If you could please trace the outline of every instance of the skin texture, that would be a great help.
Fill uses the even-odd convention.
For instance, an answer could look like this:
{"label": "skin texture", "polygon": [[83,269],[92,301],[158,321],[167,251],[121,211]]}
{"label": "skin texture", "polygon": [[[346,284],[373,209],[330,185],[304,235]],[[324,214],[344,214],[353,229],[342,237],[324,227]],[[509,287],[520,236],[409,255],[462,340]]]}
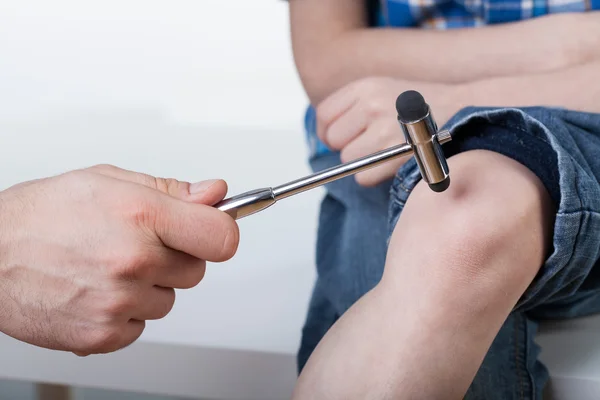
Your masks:
{"label": "skin texture", "polygon": [[223,199],[227,190],[226,182],[219,180],[202,182],[192,185],[172,179],[161,179],[107,165],[103,165],[16,185],[0,193],[0,331],[24,342],[51,349],[69,351],[82,356],[115,351],[129,345],[142,334],[146,320],[161,319],[169,313],[175,301],[175,289],[193,288],[204,278],[206,261],[219,262],[231,258],[237,250],[239,235],[237,224],[226,214],[210,206]]}
{"label": "skin texture", "polygon": [[368,28],[364,0],[290,0],[290,15],[292,46],[300,78],[313,105],[317,105],[330,94],[353,81],[372,76],[385,76],[407,80],[446,83],[464,83],[493,77],[543,73],[567,68],[600,57],[600,25],[598,12],[554,14],[516,23],[502,24],[473,29],[462,29],[445,31],[395,28]]}
{"label": "skin texture", "polygon": [[383,277],[379,284],[350,308],[328,332],[308,361],[298,381],[293,398],[315,400],[462,399],[500,327],[541,266],[548,250],[552,231],[553,206],[541,182],[525,167],[501,155],[485,151],[471,151],[449,158],[449,166],[453,173],[453,183],[447,191],[433,196],[422,180],[410,196],[392,236]]}

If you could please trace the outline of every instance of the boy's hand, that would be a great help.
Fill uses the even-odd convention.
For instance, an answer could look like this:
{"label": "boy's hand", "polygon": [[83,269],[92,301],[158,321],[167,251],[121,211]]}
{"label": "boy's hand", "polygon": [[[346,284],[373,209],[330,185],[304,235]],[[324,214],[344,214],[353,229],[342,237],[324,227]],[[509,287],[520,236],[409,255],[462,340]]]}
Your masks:
{"label": "boy's hand", "polygon": [[17,339],[34,345],[83,355],[112,352],[129,345],[141,335],[146,321],[163,318],[170,312],[175,300],[175,288],[192,288],[201,281],[205,272],[205,261],[221,262],[231,258],[237,250],[239,236],[237,224],[226,214],[211,206],[226,195],[227,185],[221,180],[201,182],[195,185],[171,179],[162,179],[109,166],[99,166],[13,186],[0,194],[0,331]]}
{"label": "boy's hand", "polygon": [[[433,115],[440,127],[460,108],[455,95],[455,87],[440,84],[414,83],[383,77],[374,77],[360,80],[347,85],[324,100],[317,108],[317,132],[319,137],[330,149],[340,151],[342,161],[347,162],[404,142],[404,137],[398,123],[395,105],[396,98],[404,91],[413,89],[421,92],[431,107]],[[354,179],[362,186],[373,186],[393,177],[399,167],[406,162],[407,156],[357,174]]]}

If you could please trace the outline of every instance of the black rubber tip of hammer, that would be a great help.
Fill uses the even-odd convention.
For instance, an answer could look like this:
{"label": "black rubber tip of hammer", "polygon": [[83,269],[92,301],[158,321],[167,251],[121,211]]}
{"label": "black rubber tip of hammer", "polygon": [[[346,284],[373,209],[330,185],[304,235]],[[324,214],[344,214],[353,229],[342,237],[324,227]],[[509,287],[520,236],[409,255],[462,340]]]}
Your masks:
{"label": "black rubber tip of hammer", "polygon": [[406,123],[414,122],[423,119],[429,112],[429,107],[420,93],[413,90],[403,92],[399,95],[396,101],[396,108],[400,121]]}
{"label": "black rubber tip of hammer", "polygon": [[430,189],[436,192],[440,193],[445,191],[445,190],[449,188],[450,184],[450,178],[448,175],[443,181],[436,183],[429,184]]}

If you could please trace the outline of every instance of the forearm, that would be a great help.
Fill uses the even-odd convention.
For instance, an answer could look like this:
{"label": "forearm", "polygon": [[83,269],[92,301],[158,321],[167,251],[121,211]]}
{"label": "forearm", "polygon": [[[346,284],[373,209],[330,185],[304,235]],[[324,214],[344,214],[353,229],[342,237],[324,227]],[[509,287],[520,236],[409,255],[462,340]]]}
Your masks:
{"label": "forearm", "polygon": [[600,113],[600,60],[558,71],[534,75],[526,75],[515,77],[503,77],[484,80],[461,85],[458,91],[458,101],[461,106],[473,105],[478,106],[502,106],[520,107],[535,106],[562,107],[583,112]]}
{"label": "forearm", "polygon": [[550,71],[583,62],[594,52],[600,27],[598,15],[564,14],[538,18],[517,23],[505,24],[484,27],[441,31],[419,29],[383,28],[377,29],[367,27],[364,12],[354,1],[340,0],[292,0],[290,4],[292,36],[295,59],[300,76],[311,102],[315,105],[336,90],[352,81],[371,76],[387,76],[407,80],[447,83],[458,83],[498,76],[509,76]]}

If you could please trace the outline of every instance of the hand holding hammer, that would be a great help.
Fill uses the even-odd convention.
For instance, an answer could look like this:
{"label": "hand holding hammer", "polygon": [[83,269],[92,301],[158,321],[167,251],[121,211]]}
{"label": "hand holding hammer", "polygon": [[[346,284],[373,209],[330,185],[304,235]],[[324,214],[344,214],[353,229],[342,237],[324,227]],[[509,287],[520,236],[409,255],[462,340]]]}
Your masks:
{"label": "hand holding hammer", "polygon": [[451,140],[451,135],[449,131],[439,131],[429,107],[420,93],[411,90],[404,92],[397,97],[396,104],[399,124],[407,142],[387,149],[322,171],[276,187],[253,190],[224,200],[215,206],[237,220],[265,209],[280,200],[377,166],[388,161],[404,156],[413,154],[416,160],[422,177],[434,192],[444,192],[450,185],[449,169],[441,145]]}

